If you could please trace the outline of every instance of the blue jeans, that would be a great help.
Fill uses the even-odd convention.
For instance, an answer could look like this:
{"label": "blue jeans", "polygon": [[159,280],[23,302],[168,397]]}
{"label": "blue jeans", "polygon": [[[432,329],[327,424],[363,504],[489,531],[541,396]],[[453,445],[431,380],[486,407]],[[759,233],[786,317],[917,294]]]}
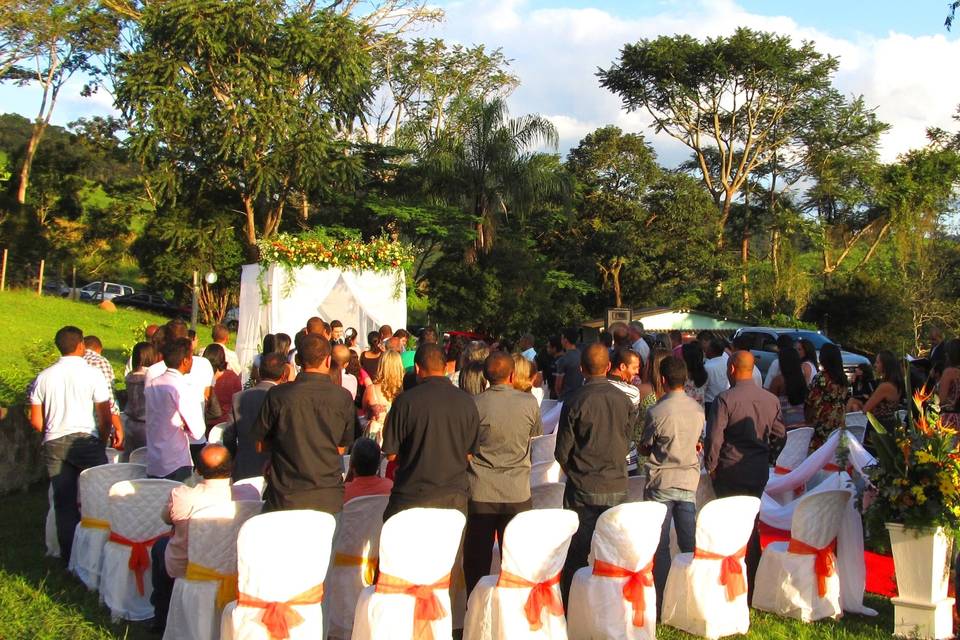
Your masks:
{"label": "blue jeans", "polygon": [[646,499],[664,504],[668,508],[661,530],[660,541],[654,557],[654,579],[657,596],[658,618],[661,607],[665,585],[671,564],[670,531],[672,522],[676,531],[678,546],[681,553],[694,552],[696,519],[695,492],[673,488],[665,489],[647,489]]}
{"label": "blue jeans", "polygon": [[576,512],[579,518],[579,527],[572,537],[562,572],[561,589],[564,606],[566,607],[574,573],[579,569],[586,566],[597,521],[605,511],[624,502],[626,498],[626,492],[620,492],[604,494],[591,494],[578,491],[568,481],[564,495],[564,508]]}
{"label": "blue jeans", "polygon": [[161,538],[154,543],[150,549],[151,561],[151,579],[153,592],[150,597],[151,603],[154,607],[156,625],[161,628],[165,626],[175,579],[167,573],[165,561],[165,551],[170,538]]}
{"label": "blue jeans", "polygon": [[53,501],[58,541],[60,546],[62,560],[67,564],[70,558],[75,528],[79,524],[81,516],[78,504],[78,479],[81,472],[86,469],[107,463],[104,443],[97,437],[82,433],[75,433],[43,443],[44,461],[53,490]]}

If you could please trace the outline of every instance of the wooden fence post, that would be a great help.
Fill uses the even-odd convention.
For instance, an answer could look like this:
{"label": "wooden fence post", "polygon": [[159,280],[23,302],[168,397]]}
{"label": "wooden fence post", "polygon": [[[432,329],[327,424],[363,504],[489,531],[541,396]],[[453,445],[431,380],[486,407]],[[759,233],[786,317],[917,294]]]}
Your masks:
{"label": "wooden fence post", "polygon": [[42,295],[43,276],[44,276],[45,260],[41,259],[40,263],[38,283],[37,290],[37,295],[40,296]]}
{"label": "wooden fence post", "polygon": [[4,249],[2,255],[2,267],[0,267],[0,291],[3,291],[5,288],[5,283],[7,267],[8,249]]}

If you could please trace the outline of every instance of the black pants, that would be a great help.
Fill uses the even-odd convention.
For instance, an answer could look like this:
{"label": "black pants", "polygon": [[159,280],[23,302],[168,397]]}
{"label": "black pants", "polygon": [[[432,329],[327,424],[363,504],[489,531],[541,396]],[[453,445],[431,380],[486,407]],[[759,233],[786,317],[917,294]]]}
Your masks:
{"label": "black pants", "polygon": [[104,443],[98,438],[91,435],[76,433],[43,443],[44,460],[53,490],[53,501],[58,541],[63,562],[68,563],[70,558],[75,528],[80,522],[81,516],[78,504],[78,479],[81,472],[86,469],[107,463]]}
{"label": "black pants", "polygon": [[158,540],[153,544],[150,550],[151,556],[151,581],[153,591],[149,599],[154,608],[157,625],[161,627],[165,627],[175,580],[167,572],[165,561],[165,552],[169,539],[165,537]]}
{"label": "black pants", "polygon": [[[747,545],[745,561],[747,571],[748,593],[748,602],[752,603],[753,592],[756,573],[759,565],[761,554],[760,538],[758,524],[758,515],[754,522],[753,530]],[[760,498],[763,493],[765,486],[741,484],[724,479],[716,479],[713,484],[717,498],[722,498],[734,496],[748,496]]]}
{"label": "black pants", "polygon": [[567,608],[570,589],[575,571],[586,566],[597,521],[602,514],[612,507],[620,504],[626,500],[626,492],[602,494],[590,494],[578,491],[568,482],[565,487],[564,500],[564,507],[577,513],[579,520],[579,527],[572,537],[562,572],[561,589],[564,607]]}
{"label": "black pants", "polygon": [[532,506],[530,499],[520,503],[490,503],[469,501],[464,543],[463,567],[468,597],[481,578],[489,574],[492,557],[492,548],[495,533],[502,551],[506,526],[517,513],[529,510]]}

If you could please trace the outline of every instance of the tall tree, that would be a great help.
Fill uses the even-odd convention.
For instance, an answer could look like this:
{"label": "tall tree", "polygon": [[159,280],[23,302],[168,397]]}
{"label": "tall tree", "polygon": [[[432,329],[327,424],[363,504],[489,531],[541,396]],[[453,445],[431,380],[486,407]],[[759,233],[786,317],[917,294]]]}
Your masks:
{"label": "tall tree", "polygon": [[[725,226],[735,199],[756,167],[774,150],[786,144],[796,133],[794,127],[783,126],[791,113],[801,105],[828,90],[831,75],[837,68],[837,59],[819,54],[809,41],[796,48],[786,36],[740,28],[732,36],[707,39],[701,42],[688,35],[665,36],[624,46],[618,63],[598,73],[602,85],[619,95],[628,110],[644,109],[653,117],[654,130],[664,132],[690,148],[696,156],[704,183],[716,201],[720,214],[716,246],[723,249]],[[707,158],[710,148],[720,154],[717,169],[712,170]]]}

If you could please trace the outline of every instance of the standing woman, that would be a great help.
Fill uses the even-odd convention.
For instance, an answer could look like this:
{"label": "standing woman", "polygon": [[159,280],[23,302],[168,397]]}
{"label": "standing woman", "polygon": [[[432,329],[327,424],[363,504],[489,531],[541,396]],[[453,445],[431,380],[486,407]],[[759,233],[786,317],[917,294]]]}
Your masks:
{"label": "standing woman", "polygon": [[205,348],[203,355],[210,363],[214,373],[213,393],[208,405],[214,406],[214,410],[208,414],[207,424],[208,428],[221,424],[227,421],[232,411],[234,395],[242,390],[242,385],[240,377],[227,367],[226,356],[222,345],[214,343]]}
{"label": "standing woman", "polygon": [[146,446],[145,425],[145,407],[144,388],[147,368],[154,364],[158,360],[156,350],[150,342],[140,342],[135,345],[131,357],[131,372],[126,375],[125,380],[127,399],[124,409],[124,449],[121,455],[121,461],[127,461],[131,452],[138,448]]}
{"label": "standing woman", "polygon": [[388,350],[378,360],[378,371],[372,382],[365,390],[362,402],[362,410],[368,420],[365,436],[375,440],[381,445],[383,438],[382,430],[393,402],[403,390],[403,384],[404,370],[400,354]]}
{"label": "standing woman", "polygon": [[940,401],[943,422],[945,426],[956,429],[960,426],[960,339],[952,339],[944,343],[943,349],[945,356],[945,367],[942,373],[937,387],[937,391]]}
{"label": "standing woman", "polygon": [[263,339],[261,352],[254,356],[251,368],[251,380],[254,385],[260,382],[260,375],[259,370],[261,362],[263,356],[274,352],[275,338],[274,334],[266,334]]}
{"label": "standing woman", "polygon": [[659,347],[653,350],[644,373],[644,382],[638,387],[640,392],[639,418],[636,431],[633,435],[636,439],[635,442],[639,442],[642,435],[647,410],[656,404],[659,399],[668,391],[664,386],[662,377],[654,372],[659,372],[661,362],[672,355],[671,350]]}
{"label": "standing woman", "polygon": [[816,430],[810,445],[812,449],[819,447],[835,429],[839,429],[845,427],[846,407],[849,395],[848,381],[843,368],[842,356],[839,348],[831,343],[826,343],[821,350],[820,357],[822,371],[816,375],[805,400],[805,423]]}
{"label": "standing woman", "polygon": [[361,352],[359,359],[361,367],[373,381],[376,379],[381,359],[384,353],[381,348],[381,338],[378,331],[373,331],[368,334],[368,350]]}
{"label": "standing woman", "polygon": [[890,350],[882,350],[877,354],[874,366],[879,383],[876,389],[864,405],[862,410],[866,413],[871,413],[885,428],[893,429],[899,425],[897,412],[901,409],[905,387],[902,370],[896,357]]}
{"label": "standing woman", "polygon": [[807,385],[811,385],[814,378],[819,370],[818,358],[816,348],[810,340],[806,339],[801,339],[798,343],[798,348],[800,355],[802,371]]}
{"label": "standing woman", "polygon": [[808,393],[808,387],[803,370],[799,352],[792,348],[779,350],[778,356],[779,372],[771,381],[770,392],[779,397],[781,405],[781,413],[784,424],[787,430],[805,425],[805,403]]}
{"label": "standing woman", "polygon": [[702,408],[704,405],[704,396],[707,380],[707,372],[704,365],[704,356],[702,348],[699,342],[695,341],[682,344],[682,357],[686,365],[688,377],[684,387],[685,393],[699,403]]}

